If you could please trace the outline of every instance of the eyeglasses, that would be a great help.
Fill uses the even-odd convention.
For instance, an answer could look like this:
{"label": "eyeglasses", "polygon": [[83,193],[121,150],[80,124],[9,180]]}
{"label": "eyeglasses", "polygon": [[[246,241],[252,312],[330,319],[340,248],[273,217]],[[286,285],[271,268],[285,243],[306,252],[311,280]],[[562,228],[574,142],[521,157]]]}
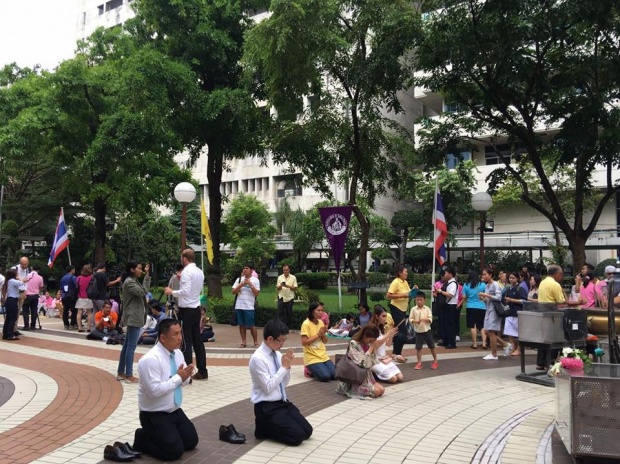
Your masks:
{"label": "eyeglasses", "polygon": [[274,338],[274,341],[279,342],[277,343],[284,344],[286,342],[287,338],[285,337],[284,339],[276,338]]}

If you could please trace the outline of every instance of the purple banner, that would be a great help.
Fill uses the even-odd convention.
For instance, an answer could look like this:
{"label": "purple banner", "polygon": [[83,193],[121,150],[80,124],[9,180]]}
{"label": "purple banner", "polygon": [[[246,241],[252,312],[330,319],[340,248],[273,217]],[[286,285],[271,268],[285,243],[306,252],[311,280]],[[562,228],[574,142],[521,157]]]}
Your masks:
{"label": "purple banner", "polygon": [[333,207],[327,207],[319,208],[319,212],[324,230],[328,241],[333,252],[336,270],[339,274],[340,271],[340,263],[343,255],[345,244],[349,229],[351,215],[353,206],[335,206]]}

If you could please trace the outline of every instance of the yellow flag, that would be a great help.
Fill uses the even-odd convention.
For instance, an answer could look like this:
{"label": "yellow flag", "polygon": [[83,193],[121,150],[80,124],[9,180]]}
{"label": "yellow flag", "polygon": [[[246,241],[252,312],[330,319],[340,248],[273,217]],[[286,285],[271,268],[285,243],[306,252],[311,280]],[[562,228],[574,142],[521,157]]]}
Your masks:
{"label": "yellow flag", "polygon": [[204,236],[207,249],[207,255],[209,263],[213,265],[213,259],[214,255],[213,248],[213,243],[212,239],[209,225],[204,204],[204,203],[201,199],[201,231]]}

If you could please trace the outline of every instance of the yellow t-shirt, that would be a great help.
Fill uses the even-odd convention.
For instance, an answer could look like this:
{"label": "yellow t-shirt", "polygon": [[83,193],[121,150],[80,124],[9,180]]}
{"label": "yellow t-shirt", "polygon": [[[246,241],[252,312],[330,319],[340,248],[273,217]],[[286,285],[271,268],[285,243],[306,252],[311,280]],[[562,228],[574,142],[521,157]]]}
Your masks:
{"label": "yellow t-shirt", "polygon": [[[303,346],[303,355],[304,365],[309,365],[328,361],[329,357],[325,346],[321,339],[319,338],[312,343],[311,345]],[[300,334],[309,338],[317,336],[319,331],[324,325],[320,319],[317,325],[307,319],[302,324]]]}
{"label": "yellow t-shirt", "polygon": [[395,327],[394,321],[391,314],[388,312],[386,312],[387,316],[386,318],[386,322],[384,324],[384,331],[387,332],[393,328]]}
{"label": "yellow t-shirt", "polygon": [[538,303],[565,303],[565,297],[564,292],[560,284],[552,277],[548,275],[540,284],[538,290]]}
{"label": "yellow t-shirt", "polygon": [[425,305],[421,309],[415,304],[411,309],[410,315],[409,319],[413,326],[416,333],[423,333],[427,332],[431,330],[431,323],[425,322],[420,322],[420,319],[428,319],[432,320],[432,313],[429,307]]}
{"label": "yellow t-shirt", "polygon": [[[411,290],[408,281],[402,279],[398,277],[392,281],[388,290],[388,293],[397,294],[405,294],[409,295]],[[390,303],[405,313],[407,312],[408,308],[409,298],[399,298],[397,299],[390,300]]]}

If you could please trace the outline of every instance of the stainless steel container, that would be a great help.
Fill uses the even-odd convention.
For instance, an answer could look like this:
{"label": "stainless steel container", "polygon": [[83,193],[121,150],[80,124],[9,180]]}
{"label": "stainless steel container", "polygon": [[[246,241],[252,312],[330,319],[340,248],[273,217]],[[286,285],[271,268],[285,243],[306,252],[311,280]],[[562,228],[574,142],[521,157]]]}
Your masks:
{"label": "stainless steel container", "polygon": [[563,322],[563,313],[559,311],[536,312],[532,311],[522,311],[518,313],[519,329],[519,341],[544,344],[561,343],[565,341]]}
{"label": "stainless steel container", "polygon": [[556,418],[555,427],[569,453],[574,456],[593,457],[620,458],[620,423],[617,419],[620,415],[620,366],[607,364],[593,364],[581,372],[570,374],[564,373],[557,377],[555,382],[556,394]]}

